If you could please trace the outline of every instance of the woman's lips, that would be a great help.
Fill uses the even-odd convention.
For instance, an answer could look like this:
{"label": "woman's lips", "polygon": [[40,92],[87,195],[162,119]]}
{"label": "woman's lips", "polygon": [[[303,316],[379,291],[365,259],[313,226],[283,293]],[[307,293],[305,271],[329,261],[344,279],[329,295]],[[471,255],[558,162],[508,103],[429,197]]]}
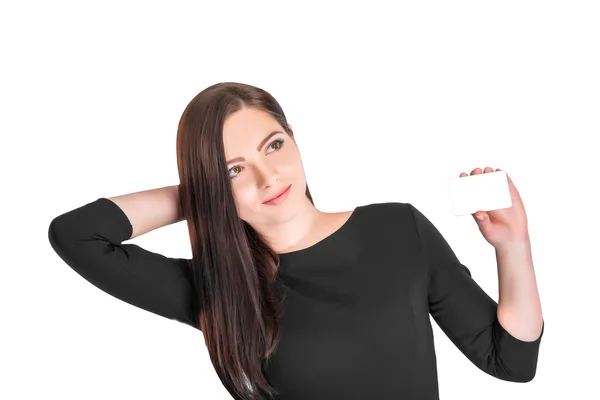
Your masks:
{"label": "woman's lips", "polygon": [[271,200],[264,202],[263,203],[263,204],[274,205],[278,204],[284,201],[288,197],[291,187],[291,183],[284,191],[276,197]]}

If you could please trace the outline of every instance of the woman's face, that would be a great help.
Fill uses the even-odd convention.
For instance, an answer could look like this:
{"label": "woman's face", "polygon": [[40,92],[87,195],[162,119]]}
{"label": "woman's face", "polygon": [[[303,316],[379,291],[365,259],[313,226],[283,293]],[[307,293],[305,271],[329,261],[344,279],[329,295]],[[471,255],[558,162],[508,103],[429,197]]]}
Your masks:
{"label": "woman's face", "polygon": [[[241,219],[252,225],[268,225],[289,220],[296,213],[303,201],[309,201],[305,194],[306,188],[306,180],[299,152],[294,139],[288,135],[270,114],[255,108],[244,108],[228,117],[224,123],[223,134],[227,171],[232,187],[238,213]],[[266,200],[271,198],[292,184],[286,200],[276,205],[262,204]]]}

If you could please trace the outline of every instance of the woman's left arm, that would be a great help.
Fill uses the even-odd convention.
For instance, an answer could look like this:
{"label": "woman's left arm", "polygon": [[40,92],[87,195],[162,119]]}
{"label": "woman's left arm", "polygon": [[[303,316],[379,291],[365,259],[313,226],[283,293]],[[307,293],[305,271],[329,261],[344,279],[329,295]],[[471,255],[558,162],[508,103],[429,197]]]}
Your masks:
{"label": "woman's left arm", "polygon": [[531,245],[529,240],[521,240],[496,247],[496,256],[498,272],[499,295],[497,315],[499,321],[506,330],[514,337],[524,341],[534,341],[540,337],[543,325],[543,319],[540,300],[531,253]]}
{"label": "woman's left arm", "polygon": [[[534,341],[541,336],[543,324],[541,305],[533,264],[526,212],[521,196],[510,176],[506,174],[508,187],[512,203],[511,207],[503,209],[487,211],[477,211],[473,216],[484,238],[495,248],[498,272],[499,294],[497,317],[502,326],[514,337],[524,341]],[[471,171],[471,175],[501,171],[487,167],[483,169],[477,167]],[[461,173],[460,177],[469,176],[465,173]]]}
{"label": "woman's left arm", "polygon": [[[539,349],[544,331],[544,322],[541,313],[528,242],[527,225],[523,206],[518,193],[508,177],[513,202],[510,208],[484,212],[479,211],[473,215],[480,230],[487,241],[497,250],[500,290],[498,303],[492,299],[472,277],[469,268],[461,263],[441,233],[426,216],[411,204],[407,204],[414,219],[414,228],[420,242],[424,265],[427,271],[427,293],[430,313],[442,330],[461,351],[481,370],[499,379],[516,382],[530,382],[536,374]],[[483,173],[477,168],[471,174]],[[492,172],[492,168],[486,168],[486,172]],[[484,217],[479,221],[478,216]]]}

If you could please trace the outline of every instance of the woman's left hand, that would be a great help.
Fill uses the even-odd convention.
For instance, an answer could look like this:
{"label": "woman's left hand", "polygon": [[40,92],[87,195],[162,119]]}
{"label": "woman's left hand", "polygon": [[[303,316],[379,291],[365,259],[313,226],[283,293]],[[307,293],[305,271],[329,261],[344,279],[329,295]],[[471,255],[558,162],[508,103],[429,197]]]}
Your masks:
{"label": "woman's left hand", "polygon": [[[502,209],[487,211],[478,211],[472,215],[485,239],[493,246],[497,249],[504,246],[508,246],[512,243],[521,241],[529,241],[529,236],[526,212],[520,195],[511,178],[506,174],[512,203],[511,207]],[[471,171],[471,175],[494,172],[493,168],[487,167],[482,172],[482,168],[476,168]],[[468,176],[464,171],[459,177]],[[479,216],[484,218],[481,220],[477,218]],[[496,169],[496,171],[501,171],[501,169]]]}

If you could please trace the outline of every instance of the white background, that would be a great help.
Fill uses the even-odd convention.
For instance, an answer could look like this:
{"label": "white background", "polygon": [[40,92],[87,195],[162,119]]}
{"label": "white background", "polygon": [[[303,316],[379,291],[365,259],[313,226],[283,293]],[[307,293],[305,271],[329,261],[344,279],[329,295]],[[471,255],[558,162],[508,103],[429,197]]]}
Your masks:
{"label": "white background", "polygon": [[[237,81],[260,87],[271,93],[281,104],[295,132],[317,209],[330,212],[351,210],[358,205],[391,201],[411,202],[435,224],[480,285],[497,301],[497,273],[493,247],[486,242],[471,216],[453,217],[446,181],[476,167],[502,168],[512,177],[524,200],[529,221],[533,257],[546,326],[541,344],[536,378],[528,383],[510,383],[488,376],[472,365],[433,322],[441,399],[512,399],[593,397],[597,393],[597,360],[598,238],[598,163],[600,124],[600,13],[594,1],[321,2],[284,5],[279,2],[157,1],[49,2],[4,2],[0,8],[1,72],[2,274],[0,281],[2,316],[0,397],[4,399],[166,399],[231,399],[215,374],[201,332],[127,304],[94,287],[66,265],[51,248],[46,234],[52,218],[98,198],[178,184],[175,151],[176,128],[183,109],[198,92],[219,81]],[[192,256],[184,221],[149,233],[130,242],[175,258]]]}

